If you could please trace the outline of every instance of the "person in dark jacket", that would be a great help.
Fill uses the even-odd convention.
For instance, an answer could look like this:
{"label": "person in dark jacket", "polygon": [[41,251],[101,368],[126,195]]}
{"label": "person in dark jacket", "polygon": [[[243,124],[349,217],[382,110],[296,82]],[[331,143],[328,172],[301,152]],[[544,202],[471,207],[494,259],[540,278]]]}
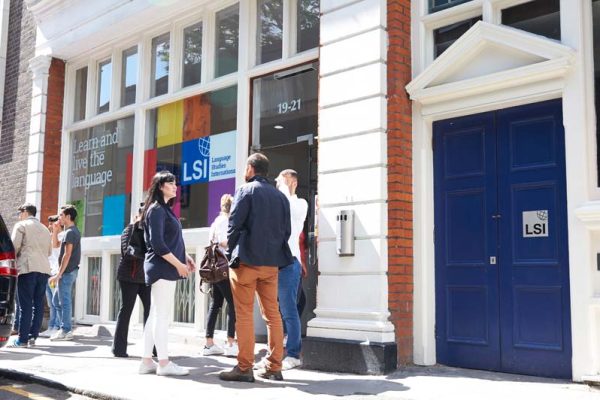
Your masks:
{"label": "person in dark jacket", "polygon": [[[144,268],[146,285],[152,286],[150,314],[144,329],[144,350],[138,373],[143,374],[171,375],[178,376],[190,374],[188,369],[179,366],[169,360],[168,353],[168,328],[170,315],[174,305],[175,292],[177,280],[186,278],[195,268],[195,264],[192,258],[186,254],[181,223],[172,210],[171,207],[177,195],[176,177],[168,171],[160,171],[153,177],[142,214],[142,222],[147,250],[145,255]],[[152,346],[156,346],[158,365],[152,360]]]}
{"label": "person in dark jacket", "polygon": [[149,317],[151,298],[151,288],[145,284],[145,278],[143,266],[146,248],[144,238],[144,233],[140,223],[142,208],[140,208],[134,220],[134,223],[128,225],[121,234],[121,257],[117,271],[117,278],[120,288],[122,301],[118,315],[113,344],[112,348],[112,352],[115,357],[128,357],[127,350],[128,329],[131,315],[135,304],[136,298],[138,295],[143,305],[144,315],[144,325]]}
{"label": "person in dark jacket", "polygon": [[291,232],[290,206],[288,199],[267,180],[269,160],[263,154],[255,153],[248,158],[245,175],[246,183],[236,191],[229,221],[228,236],[228,255],[231,261],[229,266],[234,267],[239,259],[239,266],[230,270],[230,280],[235,307],[239,353],[237,358],[238,364],[230,371],[220,372],[220,380],[233,381],[254,382],[253,370],[255,337],[253,322],[254,296],[258,294],[260,308],[267,325],[269,355],[265,363],[265,370],[259,372],[259,376],[266,379],[282,380],[283,330],[278,301],[278,268],[291,264],[293,259],[288,243]]}

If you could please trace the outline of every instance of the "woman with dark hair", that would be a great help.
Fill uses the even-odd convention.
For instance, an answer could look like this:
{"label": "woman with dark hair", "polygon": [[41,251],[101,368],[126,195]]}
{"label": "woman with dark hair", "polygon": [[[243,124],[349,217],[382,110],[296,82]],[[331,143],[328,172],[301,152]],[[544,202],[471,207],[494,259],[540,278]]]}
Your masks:
{"label": "woman with dark hair", "polygon": [[[168,354],[168,329],[170,312],[173,308],[177,280],[186,278],[195,268],[195,264],[192,258],[186,254],[181,225],[171,208],[177,194],[176,177],[168,171],[161,171],[154,175],[146,198],[142,216],[142,221],[147,249],[144,263],[145,279],[147,285],[151,286],[151,300],[150,315],[144,329],[144,351],[139,369],[140,374],[156,373],[158,375],[171,375],[178,376],[190,374],[188,370],[169,361]],[[152,347],[156,346],[158,365],[152,359]]]}
{"label": "woman with dark hair", "polygon": [[144,311],[144,323],[146,323],[149,315],[151,299],[151,288],[145,284],[144,263],[145,253],[146,247],[144,241],[144,233],[140,223],[143,204],[138,211],[133,223],[129,224],[122,233],[121,238],[121,258],[117,270],[117,280],[118,280],[122,298],[121,307],[118,314],[113,344],[112,348],[112,352],[115,357],[128,357],[127,350],[127,341],[130,318],[135,304],[136,299],[139,295]]}

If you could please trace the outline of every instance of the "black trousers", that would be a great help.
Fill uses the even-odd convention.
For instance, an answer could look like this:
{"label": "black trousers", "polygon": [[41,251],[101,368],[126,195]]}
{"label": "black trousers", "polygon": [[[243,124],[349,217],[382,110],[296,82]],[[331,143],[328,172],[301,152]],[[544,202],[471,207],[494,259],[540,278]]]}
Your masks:
{"label": "black trousers", "polygon": [[137,295],[139,296],[143,306],[144,312],[144,325],[149,317],[151,298],[151,287],[145,284],[128,282],[124,281],[119,281],[120,288],[122,296],[122,303],[118,314],[113,345],[112,350],[114,355],[123,355],[127,353],[127,341],[130,318],[134,307]]}
{"label": "black trousers", "polygon": [[206,333],[206,338],[213,338],[215,327],[219,313],[226,299],[228,306],[228,323],[227,334],[229,338],[235,338],[235,324],[236,320],[235,311],[231,289],[229,279],[226,279],[212,285],[212,300],[210,305]]}

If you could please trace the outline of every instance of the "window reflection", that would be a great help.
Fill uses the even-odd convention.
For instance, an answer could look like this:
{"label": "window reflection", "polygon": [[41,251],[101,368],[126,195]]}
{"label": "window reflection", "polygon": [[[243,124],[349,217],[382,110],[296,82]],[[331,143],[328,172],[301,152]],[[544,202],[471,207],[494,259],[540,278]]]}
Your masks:
{"label": "window reflection", "polygon": [[557,40],[561,40],[560,25],[560,0],[536,0],[534,1],[504,9],[502,12],[502,24]]}
{"label": "window reflection", "polygon": [[74,122],[79,121],[85,119],[86,107],[87,85],[87,80],[88,68],[84,67],[76,71],[75,93],[74,112]]}
{"label": "window reflection", "polygon": [[238,68],[239,23],[239,5],[237,4],[216,13],[216,25],[217,29],[216,34],[215,77],[219,77],[231,73],[236,72]]}
{"label": "window reflection", "polygon": [[183,66],[183,86],[186,87],[195,84],[200,83],[201,79],[202,46],[202,45],[202,22],[188,27],[184,29],[184,43]]}
{"label": "window reflection", "polygon": [[320,30],[319,26],[320,8],[320,0],[298,0],[297,46],[297,52],[301,52],[313,48],[318,47],[319,43],[319,34]]}
{"label": "window reflection", "polygon": [[111,93],[112,77],[112,65],[111,60],[108,60],[99,64],[98,87],[98,113],[102,113],[109,110]]}
{"label": "window reflection", "polygon": [[165,34],[157,37],[152,40],[152,73],[153,79],[151,91],[151,97],[162,95],[168,93],[169,62],[170,40],[170,33]]}
{"label": "window reflection", "polygon": [[121,107],[135,103],[138,74],[138,56],[137,47],[134,47],[127,50],[123,51],[122,77],[121,78]]}
{"label": "window reflection", "polygon": [[282,58],[283,15],[283,0],[258,0],[257,27],[257,64],[261,64]]}

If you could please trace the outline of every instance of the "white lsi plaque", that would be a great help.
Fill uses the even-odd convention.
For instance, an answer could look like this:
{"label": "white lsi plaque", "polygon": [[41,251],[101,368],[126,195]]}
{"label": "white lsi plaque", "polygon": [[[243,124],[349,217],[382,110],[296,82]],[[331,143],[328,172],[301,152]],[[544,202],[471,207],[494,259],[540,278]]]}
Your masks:
{"label": "white lsi plaque", "polygon": [[523,237],[526,238],[544,237],[548,237],[549,225],[549,215],[548,210],[537,210],[535,211],[523,211],[522,215],[523,219]]}

